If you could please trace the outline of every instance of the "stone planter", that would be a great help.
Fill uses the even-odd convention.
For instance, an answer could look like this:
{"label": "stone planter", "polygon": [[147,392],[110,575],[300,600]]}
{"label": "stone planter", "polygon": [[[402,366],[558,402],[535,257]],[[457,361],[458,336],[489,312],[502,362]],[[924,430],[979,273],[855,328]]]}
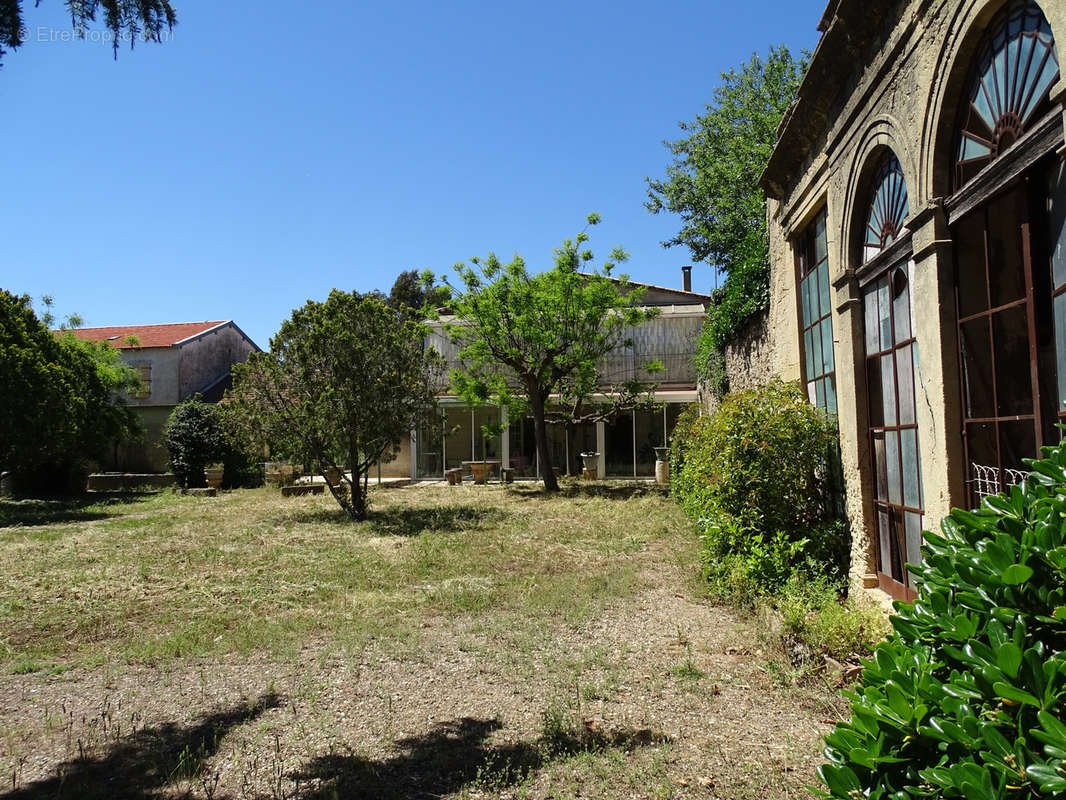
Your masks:
{"label": "stone planter", "polygon": [[207,487],[216,490],[220,488],[222,484],[224,475],[224,468],[222,464],[212,464],[205,467],[204,474]]}
{"label": "stone planter", "polygon": [[668,485],[670,477],[669,460],[669,447],[662,446],[653,448],[656,456],[655,473],[656,483],[660,485]]}
{"label": "stone planter", "polygon": [[490,466],[488,463],[483,461],[484,462],[471,462],[469,464],[474,481],[475,484],[483,485],[487,482]]}
{"label": "stone planter", "polygon": [[267,485],[277,487],[281,487],[292,483],[294,476],[294,469],[292,465],[285,462],[268,462],[264,464],[264,477]]}
{"label": "stone planter", "polygon": [[598,480],[598,466],[600,453],[596,452],[584,452],[580,454],[583,462],[583,477],[587,480]]}

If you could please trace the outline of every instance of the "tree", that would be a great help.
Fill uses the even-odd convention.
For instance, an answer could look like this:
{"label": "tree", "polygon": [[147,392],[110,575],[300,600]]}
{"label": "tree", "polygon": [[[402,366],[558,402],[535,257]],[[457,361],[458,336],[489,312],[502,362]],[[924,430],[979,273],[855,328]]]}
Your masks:
{"label": "tree", "polygon": [[[146,41],[161,41],[164,29],[172,30],[177,21],[176,12],[168,0],[66,0],[66,6],[70,14],[76,35],[84,37],[88,25],[96,21],[97,15],[102,9],[105,27],[113,37],[113,48],[116,58],[121,38],[129,38],[131,49],[139,35]],[[7,49],[16,49],[25,42],[25,29],[22,10],[23,0],[0,0],[0,61]]]}
{"label": "tree", "polygon": [[667,211],[681,215],[682,227],[664,246],[686,246],[695,260],[706,262],[725,273],[725,282],[709,312],[704,336],[709,338],[702,349],[707,356],[721,350],[749,317],[769,307],[769,263],[765,194],[758,184],[775,142],[776,131],[787,108],[795,98],[807,64],[807,58],[795,60],[785,46],[771,47],[764,61],[756,54],[739,68],[722,74],[722,79],[704,113],[691,122],[678,123],[686,137],[664,143],[673,157],[664,179],[646,179],[648,186],[646,208],[656,214]]}
{"label": "tree", "polygon": [[433,309],[447,302],[450,295],[447,286],[434,285],[434,275],[427,271],[421,274],[414,270],[405,270],[396,278],[386,303],[398,311],[421,315],[428,305]]}
{"label": "tree", "polygon": [[104,458],[112,444],[133,438],[141,431],[135,415],[122,401],[122,392],[134,391],[141,385],[136,372],[122,362],[119,352],[105,343],[83,342],[69,332],[54,333],[34,312],[29,296],[17,296],[0,288],[0,469],[16,471],[24,487],[41,477],[53,487],[63,482],[89,461]]}
{"label": "tree", "polygon": [[163,439],[169,454],[171,470],[183,488],[201,487],[205,485],[205,466],[223,459],[225,448],[225,441],[217,410],[213,405],[203,403],[200,396],[196,396],[179,404],[170,415],[165,426]]}
{"label": "tree", "polygon": [[[614,280],[608,276],[615,263],[625,261],[628,254],[616,247],[600,270],[590,266],[587,273],[578,270],[595,259],[591,250],[582,249],[589,237],[585,229],[554,251],[554,269],[530,276],[523,259],[517,255],[506,265],[493,254],[454,265],[461,284],[449,304],[455,319],[444,326],[458,347],[461,368],[452,373],[452,385],[470,403],[491,402],[509,408],[514,419],[527,410],[533,417],[538,457],[547,491],[559,490],[549,454],[546,424],[550,397],[565,388],[578,411],[591,394],[602,387],[601,359],[626,343],[626,330],[654,316],[657,310],[640,307],[644,289],[630,285],[626,275]],[[599,224],[598,214],[588,215],[588,225]]]}
{"label": "tree", "polygon": [[441,360],[436,351],[423,349],[425,326],[416,321],[398,316],[378,298],[333,290],[324,303],[309,301],[282,324],[267,353],[253,354],[245,364],[237,365],[231,399],[250,427],[273,451],[310,464],[323,475],[337,468],[342,474],[341,484],[329,486],[340,507],[353,519],[364,520],[367,515],[367,483],[371,465],[394,458],[402,442],[432,408],[440,382]]}

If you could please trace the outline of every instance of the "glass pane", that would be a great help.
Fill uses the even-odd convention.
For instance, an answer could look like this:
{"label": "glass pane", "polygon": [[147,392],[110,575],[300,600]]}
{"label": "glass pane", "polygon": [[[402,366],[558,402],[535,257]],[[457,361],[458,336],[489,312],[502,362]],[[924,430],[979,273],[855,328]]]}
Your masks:
{"label": "glass pane", "polygon": [[998,449],[995,425],[991,423],[971,423],[966,425],[967,446],[970,466],[976,465],[993,469],[998,468]]}
{"label": "glass pane", "polygon": [[443,473],[442,448],[443,444],[445,420],[443,414],[434,419],[420,426],[417,435],[417,477],[421,478],[434,477],[441,478]]}
{"label": "glass pane", "polygon": [[[663,426],[661,409],[641,409],[634,412],[636,428],[637,456],[637,476],[653,476],[655,472],[655,454],[654,447],[662,445]],[[582,451],[595,450],[595,435],[594,426],[581,426],[587,428],[592,428],[592,436],[591,447],[582,447]]]}
{"label": "glass pane", "polygon": [[918,565],[922,563],[922,558],[920,549],[922,541],[922,515],[914,512],[905,512],[906,544],[906,562],[910,564]]}
{"label": "glass pane", "polygon": [[960,326],[961,334],[965,411],[967,418],[984,418],[994,416],[994,405],[991,351],[991,341],[989,331],[989,320],[985,317],[979,317]]}
{"label": "glass pane", "polygon": [[889,512],[885,509],[879,509],[878,514],[879,558],[879,570],[886,574],[891,575],[892,555],[890,518]]}
{"label": "glass pane", "polygon": [[1025,306],[1018,306],[993,314],[993,330],[995,346],[996,372],[996,387],[998,395],[998,416],[1009,416],[1033,414],[1032,376],[1030,362],[1028,320]]}
{"label": "glass pane", "polygon": [[461,406],[450,406],[445,409],[445,428],[444,447],[446,454],[446,468],[453,468],[462,467],[464,462],[468,462],[473,459],[471,413],[469,408]]}
{"label": "glass pane", "polygon": [[531,477],[536,475],[536,454],[534,424],[531,416],[518,420],[511,419],[508,427],[510,467],[516,470],[516,474],[523,477]]}
{"label": "glass pane", "polygon": [[984,217],[982,211],[970,215],[952,228],[952,239],[956,254],[958,304],[960,317],[964,318],[971,315],[988,309],[985,266],[984,231]]}
{"label": "glass pane", "polygon": [[826,258],[827,253],[826,232],[826,215],[823,211],[819,216],[815,224],[815,237],[814,241],[815,247],[815,259],[816,263],[821,261]]}
{"label": "glass pane", "polygon": [[1005,422],[1000,424],[1000,442],[1003,468],[1022,471],[1028,471],[1028,467],[1023,463],[1023,459],[1031,459],[1037,457],[1038,453],[1034,423],[1030,421],[1024,421]]}
{"label": "glass pane", "polygon": [[889,511],[890,523],[890,536],[891,552],[890,575],[893,579],[902,583],[905,579],[903,562],[905,542],[902,517],[900,512],[893,509]]}
{"label": "glass pane", "polygon": [[883,351],[890,348],[892,342],[890,308],[889,288],[887,279],[878,283],[878,313],[880,333],[880,346]]}
{"label": "glass pane", "polygon": [[[870,427],[881,427],[885,425],[882,379],[882,372],[880,364],[882,357],[875,357],[866,360],[866,366],[869,402],[870,422]],[[883,358],[890,358],[889,355]]]}
{"label": "glass pane", "polygon": [[890,353],[881,358],[881,374],[883,398],[884,425],[889,426],[897,425],[895,380],[894,373],[894,355]]}
{"label": "glass pane", "polygon": [[818,271],[819,275],[818,279],[819,283],[819,310],[821,316],[827,316],[831,314],[831,303],[829,273],[828,262],[823,262]]}
{"label": "glass pane", "polygon": [[832,318],[828,318],[821,323],[822,354],[823,364],[823,374],[834,371],[834,351],[832,333]]}
{"label": "glass pane", "polygon": [[1060,164],[1051,171],[1049,199],[1050,238],[1051,242],[1054,286],[1058,287],[1066,283],[1066,165]]}
{"label": "glass pane", "polygon": [[898,506],[902,501],[902,486],[900,470],[900,456],[899,433],[895,431],[886,431],[885,436],[885,444],[888,498],[890,503]]}
{"label": "glass pane", "polygon": [[808,276],[801,281],[800,286],[802,317],[802,326],[805,328],[810,326],[811,322],[810,295],[811,280]]}
{"label": "glass pane", "polygon": [[807,383],[807,390],[809,402],[813,405],[816,405],[816,391],[815,386],[816,382],[812,381]]}
{"label": "glass pane", "polygon": [[921,501],[919,486],[919,458],[917,436],[917,429],[907,428],[900,431],[901,443],[903,490],[903,505],[914,508],[921,508]]}
{"label": "glass pane", "polygon": [[816,394],[815,401],[815,406],[820,409],[825,409],[825,403],[824,380],[819,380],[815,382],[815,390]]}
{"label": "glass pane", "polygon": [[872,434],[872,439],[876,476],[876,498],[881,501],[888,501],[887,476],[886,451],[885,446],[885,434],[882,432],[876,432]]}
{"label": "glass pane", "polygon": [[813,372],[809,373],[808,377],[817,377],[823,374],[821,368],[823,363],[822,350],[822,338],[819,330],[819,326],[815,326],[811,331],[812,353],[812,360]]}
{"label": "glass pane", "polygon": [[501,456],[500,436],[496,435],[487,435],[495,432],[491,429],[499,426],[500,420],[499,407],[485,406],[475,410],[474,419],[475,440],[474,444],[475,460],[499,460]]}
{"label": "glass pane", "polygon": [[1021,227],[1023,198],[1017,190],[992,202],[988,211],[989,278],[992,308],[1024,298],[1026,293],[1022,251]]}
{"label": "glass pane", "polygon": [[626,413],[605,424],[605,465],[607,476],[632,476],[634,471],[633,456],[633,419],[631,414]]}
{"label": "glass pane", "polygon": [[825,410],[830,414],[837,414],[837,400],[835,388],[835,378],[831,376],[826,378],[825,383],[825,392],[826,396],[825,403]]}
{"label": "glass pane", "polygon": [[877,298],[876,289],[867,292],[863,299],[864,305],[865,345],[865,351],[866,355],[871,355],[879,351],[878,335]]}
{"label": "glass pane", "polygon": [[812,378],[816,374],[814,368],[812,337],[812,330],[807,330],[804,334],[804,347],[805,369],[805,374],[808,378]]}
{"label": "glass pane", "polygon": [[900,423],[903,425],[915,423],[915,404],[913,380],[913,361],[910,352],[913,344],[895,351]]}
{"label": "glass pane", "polygon": [[1058,390],[1057,407],[1059,413],[1066,411],[1066,293],[1054,298],[1054,312],[1057,365]]}
{"label": "glass pane", "polygon": [[905,269],[899,269],[894,272],[893,281],[894,296],[893,301],[893,324],[895,328],[895,344],[905,341],[911,337],[910,292],[909,280]]}

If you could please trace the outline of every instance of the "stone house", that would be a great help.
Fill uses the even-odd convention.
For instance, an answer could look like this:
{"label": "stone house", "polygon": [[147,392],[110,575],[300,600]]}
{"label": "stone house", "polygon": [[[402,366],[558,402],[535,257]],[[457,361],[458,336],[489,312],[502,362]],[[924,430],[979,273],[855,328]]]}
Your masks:
{"label": "stone house", "polygon": [[831,0],[819,25],[822,35],[796,102],[786,115],[762,182],[768,196],[772,276],[766,360],[772,372],[804,384],[813,403],[838,415],[846,510],[853,530],[852,582],[903,597],[914,593],[905,565],[920,560],[921,530],[934,527],[952,506],[969,506],[1021,479],[1025,458],[1037,456],[1040,446],[1059,440],[1066,402],[1066,187],[1063,128],[1066,87],[1061,80],[1056,40],[1066,37],[1066,3],[1059,0],[907,0],[879,3]]}
{"label": "stone house", "polygon": [[[643,306],[658,308],[661,314],[626,333],[633,346],[610,354],[601,368],[601,374],[613,383],[642,376],[642,367],[650,361],[661,361],[665,370],[646,377],[659,386],[654,393],[657,407],[627,412],[611,420],[578,425],[572,432],[561,425],[549,425],[549,444],[555,470],[564,471],[569,457],[571,472],[580,471],[580,452],[599,452],[598,475],[623,478],[654,476],[655,465],[654,447],[665,445],[683,407],[698,400],[693,358],[710,296],[691,291],[691,266],[683,268],[683,290],[630,281],[631,285],[644,287]],[[519,477],[540,477],[542,468],[537,459],[532,419],[506,420],[506,411],[491,405],[472,408],[459,398],[447,393],[438,396],[440,420],[415,432],[399,458],[383,468],[396,475],[401,468],[414,479],[440,479],[446,470],[474,460],[497,460],[513,469]],[[458,364],[458,351],[442,328],[451,318],[446,316],[431,323],[426,345],[437,349],[451,368]],[[487,439],[481,435],[482,425],[505,424],[502,436]]]}
{"label": "stone house", "polygon": [[144,386],[143,392],[126,398],[126,402],[134,409],[146,430],[143,441],[126,445],[116,445],[110,462],[102,465],[103,469],[126,472],[162,472],[167,470],[168,454],[162,443],[162,431],[168,417],[175,406],[199,393],[206,402],[218,402],[230,384],[232,366],[245,360],[260,349],[232,320],[166,324],[85,328],[74,329],[72,333],[82,340],[105,342],[118,349],[124,362],[137,370]]}

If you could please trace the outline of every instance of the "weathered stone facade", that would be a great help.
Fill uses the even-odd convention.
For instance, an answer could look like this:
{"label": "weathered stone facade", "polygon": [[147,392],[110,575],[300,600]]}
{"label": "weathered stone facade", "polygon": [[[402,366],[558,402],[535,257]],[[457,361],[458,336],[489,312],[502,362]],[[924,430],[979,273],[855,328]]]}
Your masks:
{"label": "weathered stone facade", "polygon": [[[961,148],[960,120],[967,110],[991,29],[1009,13],[1043,14],[1056,42],[1066,38],[1066,2],[1046,0],[1039,5],[997,0],[913,0],[881,4],[839,0],[830,4],[819,26],[823,33],[797,101],[779,128],[779,140],[762,181],[768,194],[772,272],[769,345],[773,372],[789,380],[809,381],[811,368],[803,336],[807,311],[800,298],[805,266],[798,249],[806,231],[824,214],[825,232],[818,246],[827,258],[833,346],[829,359],[838,415],[848,514],[853,530],[852,578],[855,585],[876,585],[902,595],[906,581],[893,580],[884,561],[888,541],[883,520],[890,518],[879,471],[886,437],[900,443],[901,431],[878,425],[879,401],[888,384],[868,381],[868,368],[877,363],[901,364],[901,349],[870,352],[871,320],[894,319],[892,331],[906,325],[919,356],[913,360],[913,404],[919,453],[921,509],[925,529],[934,528],[951,507],[972,504],[979,425],[994,426],[1000,475],[1006,474],[1004,452],[1012,423],[1029,418],[996,407],[992,423],[977,419],[974,374],[982,368],[978,348],[959,334],[968,323],[957,293],[965,290],[973,242],[962,233],[976,214],[985,213],[985,278],[994,296],[1001,260],[991,203],[1013,191],[1029,195],[1047,185],[1047,209],[1032,201],[1013,233],[1023,237],[1027,294],[1013,303],[1028,314],[1032,386],[1055,383],[1046,363],[1056,343],[1046,344],[1039,317],[1050,319],[1051,292],[1033,288],[1063,248],[1062,231],[1053,220],[1066,202],[1066,181],[1062,180],[1064,83],[1052,83],[1038,118],[995,141],[991,160],[963,182],[956,174]],[[894,154],[905,180],[905,220],[878,254],[863,248],[881,164]],[[870,296],[878,281],[889,287],[885,296],[909,302],[910,318],[885,316]],[[985,312],[993,344],[1000,321],[996,308]],[[885,372],[898,395],[903,379]]]}

